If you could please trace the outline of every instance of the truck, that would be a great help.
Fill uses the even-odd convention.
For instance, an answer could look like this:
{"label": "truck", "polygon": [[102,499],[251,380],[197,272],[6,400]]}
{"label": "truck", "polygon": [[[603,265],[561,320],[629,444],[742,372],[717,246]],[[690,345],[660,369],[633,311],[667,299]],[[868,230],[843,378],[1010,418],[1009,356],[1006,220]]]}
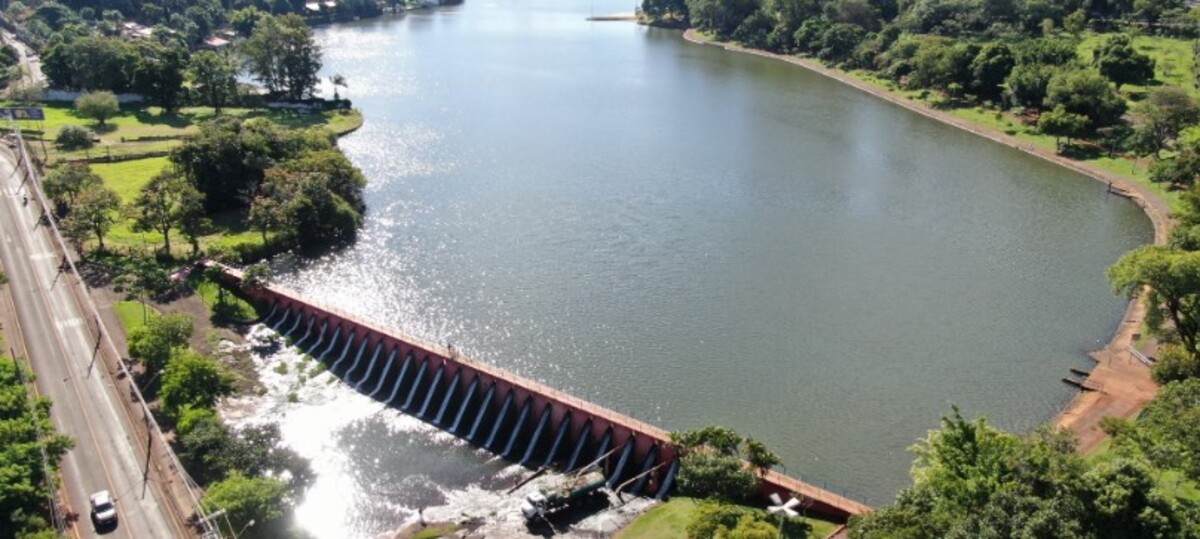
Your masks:
{"label": "truck", "polygon": [[550,514],[598,491],[606,485],[606,479],[602,470],[597,466],[589,466],[573,474],[543,486],[528,495],[522,505],[521,512],[527,521],[532,521],[539,518],[543,519]]}

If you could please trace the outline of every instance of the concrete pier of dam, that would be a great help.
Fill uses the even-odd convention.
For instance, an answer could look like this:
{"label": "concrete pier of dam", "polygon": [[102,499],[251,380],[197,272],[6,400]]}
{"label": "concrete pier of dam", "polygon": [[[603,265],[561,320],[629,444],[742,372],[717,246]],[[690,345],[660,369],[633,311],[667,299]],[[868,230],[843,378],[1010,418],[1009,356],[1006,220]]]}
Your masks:
{"label": "concrete pier of dam", "polygon": [[[534,468],[549,466],[568,472],[600,459],[610,486],[631,494],[662,498],[671,493],[679,462],[667,431],[482,362],[464,356],[441,345],[378,326],[344,312],[305,300],[295,293],[273,285],[251,288],[242,286],[243,274],[238,270],[220,265],[225,281],[267,312],[263,322],[289,337],[315,359],[325,362],[330,371],[361,393],[406,412],[511,461]],[[808,513],[839,522],[870,510],[868,506],[775,471],[766,471],[760,482],[760,495],[803,496]]]}

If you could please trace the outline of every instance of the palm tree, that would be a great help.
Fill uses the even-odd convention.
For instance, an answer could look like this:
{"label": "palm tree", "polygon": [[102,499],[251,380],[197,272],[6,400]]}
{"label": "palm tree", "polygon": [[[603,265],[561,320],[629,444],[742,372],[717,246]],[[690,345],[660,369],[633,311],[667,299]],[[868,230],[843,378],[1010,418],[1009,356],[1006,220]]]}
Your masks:
{"label": "palm tree", "polygon": [[333,85],[335,90],[334,99],[336,101],[340,101],[340,98],[338,90],[339,87],[348,88],[345,78],[340,74],[335,74],[330,77],[330,81]]}

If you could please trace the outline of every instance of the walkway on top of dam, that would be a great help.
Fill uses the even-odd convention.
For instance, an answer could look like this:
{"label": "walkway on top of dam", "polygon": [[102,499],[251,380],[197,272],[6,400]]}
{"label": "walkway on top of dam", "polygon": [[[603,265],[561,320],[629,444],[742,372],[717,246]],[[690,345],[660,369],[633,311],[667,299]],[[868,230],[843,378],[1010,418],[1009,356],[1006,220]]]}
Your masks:
{"label": "walkway on top of dam", "polygon": [[[439,345],[391,328],[384,328],[346,312],[303,299],[298,293],[273,285],[242,291],[270,311],[264,319],[283,334],[293,337],[296,347],[309,346],[312,357],[328,362],[330,370],[362,393],[384,396],[393,372],[399,371],[385,402],[519,464],[557,463],[565,472],[580,468],[593,453],[610,476],[609,486],[636,494],[647,492],[661,498],[671,491],[678,462],[667,431]],[[761,475],[760,492],[764,500],[771,494],[802,496],[809,511],[840,521],[871,510],[869,506],[772,470]],[[242,271],[222,266],[229,284],[241,285]],[[387,361],[372,384],[371,375],[382,356]],[[417,373],[407,384],[408,372]],[[559,434],[543,437],[542,432]],[[393,370],[394,363],[404,364]]]}

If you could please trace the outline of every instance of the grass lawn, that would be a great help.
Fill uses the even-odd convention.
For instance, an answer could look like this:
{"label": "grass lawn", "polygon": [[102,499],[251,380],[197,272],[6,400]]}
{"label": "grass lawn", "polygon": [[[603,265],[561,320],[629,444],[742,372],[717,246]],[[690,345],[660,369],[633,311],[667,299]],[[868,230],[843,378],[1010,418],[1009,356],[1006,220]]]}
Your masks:
{"label": "grass lawn", "polygon": [[114,309],[127,333],[131,332],[137,328],[144,327],[146,319],[160,316],[160,313],[152,307],[147,305],[143,308],[143,304],[137,301],[121,301],[114,304]]}
{"label": "grass lawn", "polygon": [[[91,120],[77,115],[70,103],[47,103],[42,105],[47,119],[43,122],[22,122],[22,129],[30,136],[40,136],[51,142],[63,126],[79,125],[93,129],[99,140],[92,149],[67,152],[59,151],[49,141],[45,145],[51,162],[62,159],[78,159],[111,155],[119,156],[167,151],[180,143],[183,137],[198,131],[199,124],[215,117],[213,109],[206,107],[186,107],[172,113],[164,113],[159,107],[123,107],[120,114],[107,120],[104,127]],[[361,126],[363,120],[359,111],[338,111],[315,113],[302,113],[284,110],[235,108],[223,110],[222,114],[242,118],[266,118],[281,126],[292,128],[323,127],[339,134],[344,134]]]}
{"label": "grass lawn", "polygon": [[669,500],[654,507],[639,517],[615,535],[617,539],[687,539],[685,528],[697,503],[695,499],[683,497],[674,497]]}
{"label": "grass lawn", "polygon": [[157,157],[112,163],[96,163],[90,165],[91,169],[103,178],[105,185],[118,193],[123,203],[127,204],[133,201],[142,187],[147,184],[152,177],[165,169],[169,163],[166,157]]}
{"label": "grass lawn", "polygon": [[[684,497],[674,497],[669,500],[652,508],[617,533],[616,539],[687,539],[685,528],[692,517],[692,513],[699,503],[696,499]],[[825,538],[840,526],[838,524],[813,518],[804,518],[812,527],[809,538]]]}
{"label": "grass lawn", "polygon": [[[1162,83],[1176,85],[1190,92],[1194,95],[1200,96],[1200,91],[1194,87],[1194,70],[1192,40],[1150,35],[1136,35],[1133,40],[1134,47],[1140,52],[1149,56],[1156,61],[1155,70],[1156,79]],[[1093,52],[1110,34],[1101,34],[1087,33],[1081,41],[1078,47],[1080,58],[1087,63],[1091,61]],[[1146,86],[1127,85],[1122,87],[1122,91],[1138,95],[1144,94]]]}

